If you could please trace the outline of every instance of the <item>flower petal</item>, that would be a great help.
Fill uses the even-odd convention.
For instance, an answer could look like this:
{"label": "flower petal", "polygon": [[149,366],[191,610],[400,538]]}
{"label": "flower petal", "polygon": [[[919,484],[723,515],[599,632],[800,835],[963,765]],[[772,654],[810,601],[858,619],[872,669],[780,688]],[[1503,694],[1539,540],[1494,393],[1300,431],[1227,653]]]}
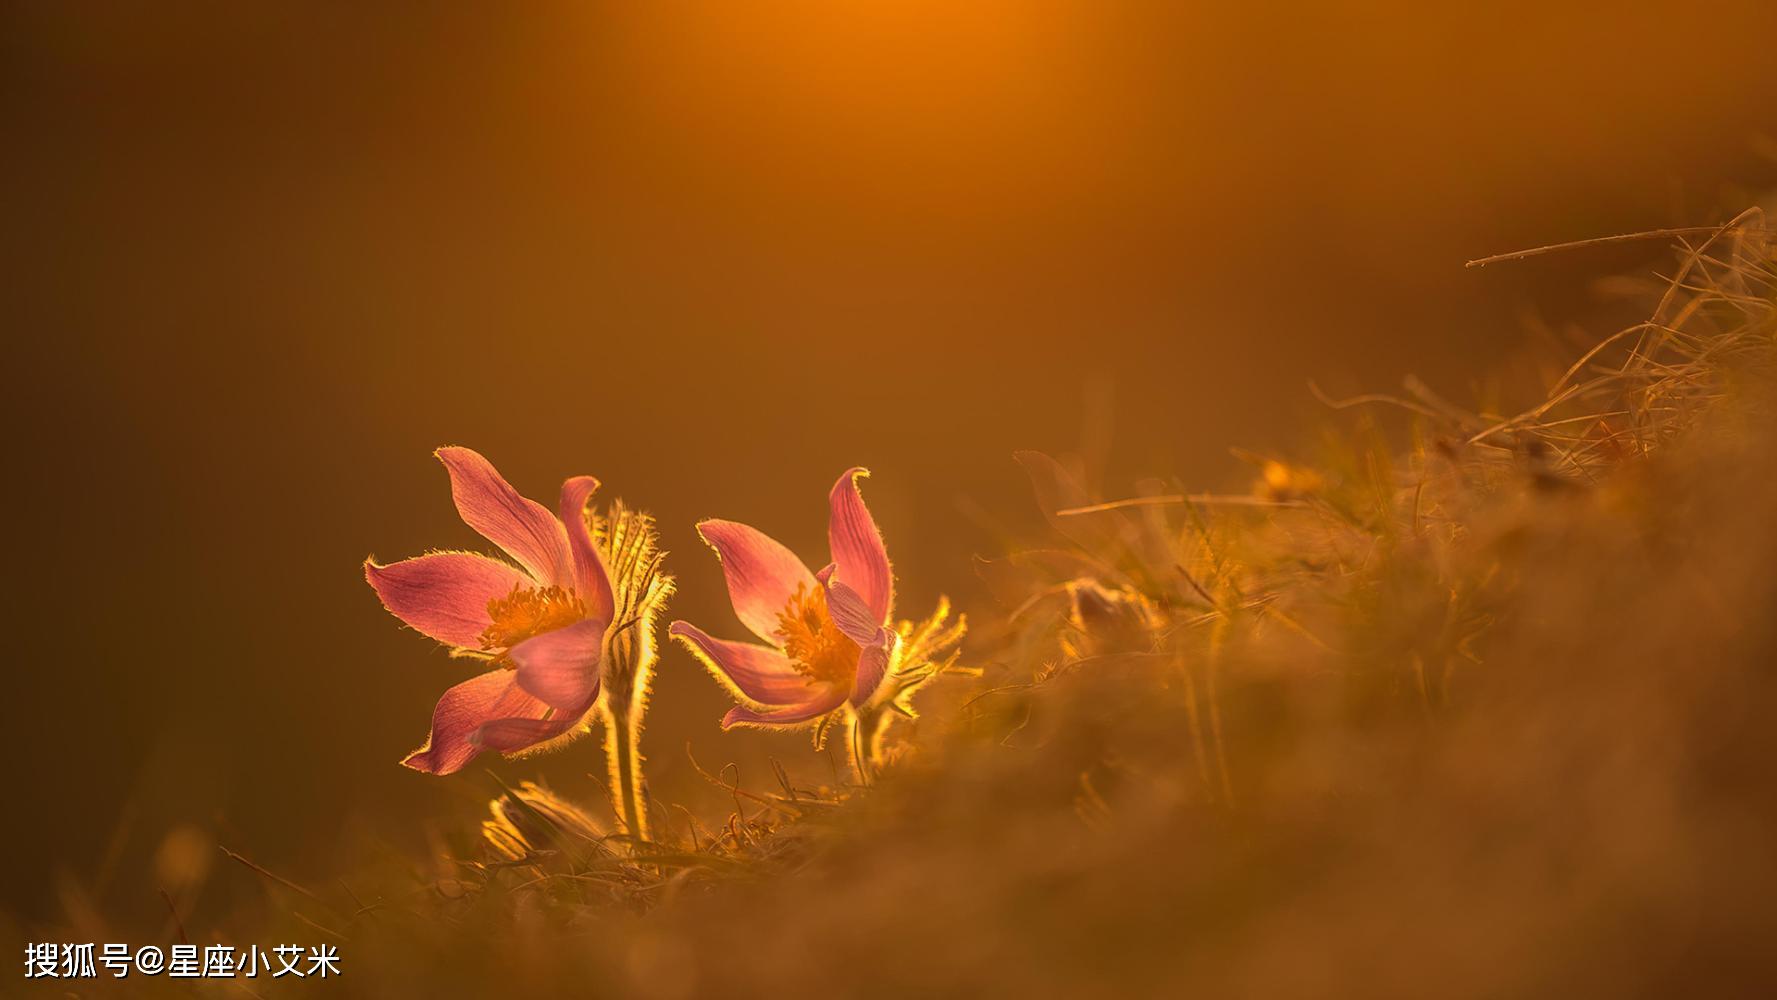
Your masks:
{"label": "flower petal", "polygon": [[785,610],[798,587],[812,588],[816,583],[805,565],[785,547],[760,531],[744,524],[720,520],[706,520],[697,525],[698,533],[717,553],[721,562],[733,607],[740,621],[763,640],[779,646],[778,615]]}
{"label": "flower petal", "polygon": [[476,730],[491,720],[507,718],[540,718],[548,707],[517,687],[512,672],[501,669],[487,672],[450,688],[441,697],[433,713],[431,732],[425,745],[401,762],[414,770],[440,775],[458,772],[484,748],[471,739]]}
{"label": "flower petal", "polygon": [[563,526],[547,508],[520,495],[482,455],[466,447],[443,447],[435,453],[450,475],[454,502],[464,522],[505,551],[542,584],[563,587],[574,586],[573,563]]}
{"label": "flower petal", "polygon": [[876,625],[882,625],[888,620],[893,601],[893,585],[891,569],[882,538],[858,490],[857,480],[870,474],[861,467],[845,471],[830,491],[829,539],[831,558],[838,568],[838,577],[862,597]]}
{"label": "flower petal", "polygon": [[864,600],[853,588],[835,579],[835,565],[829,564],[816,575],[817,581],[826,589],[827,609],[832,620],[839,630],[861,646],[879,644],[884,630],[880,622],[872,617],[873,613]]}
{"label": "flower petal", "polygon": [[559,515],[568,535],[574,569],[574,589],[585,605],[587,617],[609,625],[614,615],[614,597],[608,572],[590,534],[584,514],[587,499],[599,487],[599,480],[589,476],[577,476],[564,481],[559,504]]}
{"label": "flower petal", "polygon": [[890,658],[890,650],[894,638],[892,633],[887,633],[887,641],[879,645],[861,645],[854,684],[849,700],[855,706],[864,706],[875,695],[886,674]]}
{"label": "flower petal", "polygon": [[508,651],[507,656],[516,666],[516,681],[519,687],[532,696],[558,709],[582,713],[596,695],[601,677],[600,661],[607,622],[588,619],[522,641]]}
{"label": "flower petal", "polygon": [[803,703],[759,712],[746,706],[737,706],[726,713],[721,723],[724,730],[737,725],[766,728],[792,726],[817,718],[839,707],[845,701],[846,693],[844,689],[836,687],[823,692],[817,697]]}
{"label": "flower petal", "polygon": [[479,727],[471,736],[472,742],[483,749],[504,753],[520,751],[554,739],[566,732],[579,722],[581,714],[560,712],[548,719],[509,718],[492,720]]}
{"label": "flower petal", "polygon": [[365,578],[377,593],[384,607],[411,627],[439,641],[455,647],[481,648],[480,634],[492,623],[487,609],[490,602],[508,595],[516,587],[528,586],[532,581],[516,568],[493,559],[469,553],[433,553],[384,565],[365,560]]}
{"label": "flower petal", "polygon": [[875,622],[863,598],[850,587],[834,578],[836,566],[830,564],[817,573],[817,579],[826,589],[828,612],[837,628],[860,647],[850,699],[854,705],[863,705],[871,698],[885,675],[896,636],[894,632]]}
{"label": "flower petal", "polygon": [[756,644],[715,639],[687,622],[675,621],[669,626],[668,633],[678,639],[718,677],[745,699],[764,705],[794,705],[807,701],[815,690],[806,677],[795,669],[790,660],[776,649]]}

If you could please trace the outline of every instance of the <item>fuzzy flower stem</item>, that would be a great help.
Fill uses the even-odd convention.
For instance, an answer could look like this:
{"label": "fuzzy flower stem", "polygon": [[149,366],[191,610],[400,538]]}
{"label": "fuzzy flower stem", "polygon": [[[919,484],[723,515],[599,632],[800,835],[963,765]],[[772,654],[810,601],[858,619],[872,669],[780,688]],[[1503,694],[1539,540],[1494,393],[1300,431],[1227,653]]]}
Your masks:
{"label": "fuzzy flower stem", "polygon": [[654,638],[655,618],[674,588],[672,578],[660,572],[663,555],[655,547],[653,523],[647,515],[627,508],[619,500],[596,526],[602,553],[614,581],[617,626],[608,635],[606,653],[606,684],[602,716],[606,726],[605,748],[614,812],[634,845],[648,840],[648,799],[640,749],[640,740],[651,679],[657,655]]}
{"label": "fuzzy flower stem", "polygon": [[873,783],[873,776],[880,767],[882,736],[888,720],[888,713],[880,708],[861,708],[850,713],[848,739],[848,754],[856,779],[861,786],[868,786]]}
{"label": "fuzzy flower stem", "polygon": [[863,744],[863,718],[855,713],[850,720],[848,739],[849,756],[856,779],[860,785],[867,787],[870,783],[868,762]]}
{"label": "fuzzy flower stem", "polygon": [[614,707],[606,712],[607,732],[607,753],[614,807],[625,830],[636,843],[644,842],[648,839],[646,796],[639,751],[640,715],[627,707],[619,709]]}

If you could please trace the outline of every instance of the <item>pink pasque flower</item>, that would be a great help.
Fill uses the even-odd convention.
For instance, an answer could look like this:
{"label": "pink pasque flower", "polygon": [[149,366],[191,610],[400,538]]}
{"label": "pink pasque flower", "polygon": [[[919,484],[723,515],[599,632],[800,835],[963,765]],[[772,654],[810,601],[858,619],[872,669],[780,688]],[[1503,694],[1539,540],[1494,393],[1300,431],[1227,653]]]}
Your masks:
{"label": "pink pasque flower", "polygon": [[855,708],[868,706],[881,689],[897,636],[888,626],[893,600],[892,574],[883,541],[857,489],[856,480],[868,472],[856,467],[844,473],[831,490],[829,532],[831,562],[816,574],[784,546],[753,527],[721,519],[699,522],[698,533],[719,555],[735,614],[764,644],[716,639],[685,621],[673,621],[668,632],[686,645],[743,704],[731,709],[722,720],[723,728],[739,725],[766,727],[792,726],[822,717],[848,703]]}
{"label": "pink pasque flower", "polygon": [[493,664],[495,668],[448,689],[436,704],[428,741],[402,761],[409,768],[432,774],[455,773],[482,751],[516,753],[567,739],[591,711],[599,693],[603,645],[615,611],[611,583],[583,516],[586,500],[600,485],[592,476],[576,476],[563,482],[557,514],[519,494],[481,454],[467,448],[445,447],[435,452],[450,476],[453,498],[462,520],[500,548],[518,565],[468,552],[437,552],[385,565],[366,559],[365,575],[386,609],[411,627],[452,648],[454,654]]}

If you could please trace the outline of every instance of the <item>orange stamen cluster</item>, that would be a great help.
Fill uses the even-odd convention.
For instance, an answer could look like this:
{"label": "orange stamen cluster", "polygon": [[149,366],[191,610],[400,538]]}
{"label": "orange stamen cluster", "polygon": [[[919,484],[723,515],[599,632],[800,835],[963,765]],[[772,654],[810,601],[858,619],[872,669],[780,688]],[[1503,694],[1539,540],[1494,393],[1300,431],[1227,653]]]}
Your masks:
{"label": "orange stamen cluster", "polygon": [[490,601],[487,608],[492,623],[479,635],[483,648],[491,651],[508,649],[526,639],[570,625],[585,617],[583,604],[573,592],[559,587],[525,587],[516,585],[508,596]]}
{"label": "orange stamen cluster", "polygon": [[813,681],[830,684],[850,681],[856,672],[858,648],[833,622],[828,612],[824,588],[801,584],[778,617],[778,634],[782,638],[784,651],[799,671]]}

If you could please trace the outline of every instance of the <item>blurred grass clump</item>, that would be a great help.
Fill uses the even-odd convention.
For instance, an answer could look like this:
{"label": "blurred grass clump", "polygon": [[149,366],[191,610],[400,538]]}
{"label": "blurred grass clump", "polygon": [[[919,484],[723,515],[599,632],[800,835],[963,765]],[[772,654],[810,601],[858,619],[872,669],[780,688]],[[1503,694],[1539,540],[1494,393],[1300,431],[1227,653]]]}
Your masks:
{"label": "blurred grass clump", "polygon": [[1770,769],[1777,756],[1777,258],[1760,214],[1680,244],[1671,276],[1646,282],[1650,318],[1547,370],[1546,397],[1519,412],[1470,412],[1410,379],[1403,394],[1339,401],[1318,455],[1256,457],[1252,492],[1204,496],[1155,481],[1107,503],[1048,455],[1019,455],[1054,532],[1049,543],[980,565],[999,612],[973,613],[976,634],[964,658],[982,676],[935,685],[879,782],[865,790],[778,774],[772,786],[741,787],[730,770],[707,775],[732,791],[732,814],[701,817],[657,803],[651,843],[634,845],[538,784],[508,789],[495,801],[479,848],[441,848],[431,863],[352,876],[351,900],[304,896],[268,880],[310,924],[350,939],[348,976],[327,988],[365,996],[483,996],[495,991],[669,997],[730,995],[1365,996],[1745,995],[1777,979],[1777,806]]}

